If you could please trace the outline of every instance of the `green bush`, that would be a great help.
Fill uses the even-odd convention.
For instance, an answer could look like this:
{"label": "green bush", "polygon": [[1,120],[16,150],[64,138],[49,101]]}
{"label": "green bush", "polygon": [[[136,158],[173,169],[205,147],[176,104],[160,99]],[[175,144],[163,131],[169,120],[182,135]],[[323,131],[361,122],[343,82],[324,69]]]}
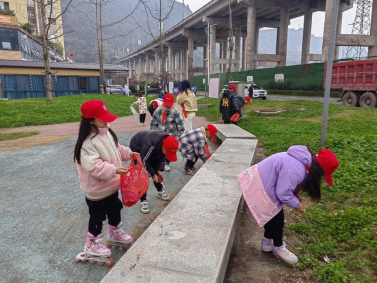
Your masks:
{"label": "green bush", "polygon": [[15,14],[13,10],[4,10],[0,8],[0,15],[2,15],[15,16]]}
{"label": "green bush", "polygon": [[30,34],[34,34],[35,30],[33,26],[29,23],[23,23],[25,24],[20,24],[20,27],[24,30],[28,32]]}

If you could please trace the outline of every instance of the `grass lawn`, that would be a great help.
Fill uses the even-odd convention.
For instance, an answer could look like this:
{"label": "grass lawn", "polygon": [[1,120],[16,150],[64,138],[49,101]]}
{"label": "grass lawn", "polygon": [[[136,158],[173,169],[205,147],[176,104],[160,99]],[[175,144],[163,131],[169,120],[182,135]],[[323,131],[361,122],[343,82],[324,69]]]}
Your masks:
{"label": "grass lawn", "polygon": [[35,135],[39,134],[38,133],[37,131],[32,131],[28,132],[23,132],[5,133],[0,133],[0,141],[11,140],[13,140],[30,136]]}
{"label": "grass lawn", "polygon": [[[96,95],[81,95],[67,96],[55,98],[49,103],[43,98],[26,99],[16,100],[0,101],[0,128],[6,128],[27,126],[44,125],[81,121],[81,113],[80,108],[83,103],[89,100],[102,100],[110,111],[115,115],[122,116],[132,115],[129,107],[131,103],[135,101],[135,97],[131,97],[119,95],[111,95],[100,94]],[[149,101],[155,98],[155,96],[148,96],[147,99]]]}
{"label": "grass lawn", "polygon": [[[306,206],[307,215],[323,245],[318,245],[312,235],[308,225],[303,218],[298,218],[296,223],[287,226],[284,234],[297,237],[301,243],[291,249],[300,257],[299,265],[294,269],[313,269],[321,282],[377,282],[377,109],[347,107],[340,105],[331,104],[329,110],[328,130],[326,147],[335,152],[340,163],[340,167],[334,175],[334,186],[330,187],[323,182],[321,202],[315,205]],[[284,101],[286,102],[253,100],[253,105],[245,106],[245,113],[248,117],[238,125],[258,137],[261,146],[267,150],[267,155],[287,150],[289,146],[299,144],[307,145],[314,151],[321,149],[320,142],[322,114],[322,103],[303,101]],[[304,111],[289,111],[280,113],[273,116],[267,116],[254,112],[256,110],[301,109],[308,108]],[[200,100],[199,103],[210,103],[208,110],[208,120],[215,120],[217,100]],[[323,252],[327,253],[331,261],[328,265],[322,261]],[[197,115],[207,116],[207,109],[201,109]]]}

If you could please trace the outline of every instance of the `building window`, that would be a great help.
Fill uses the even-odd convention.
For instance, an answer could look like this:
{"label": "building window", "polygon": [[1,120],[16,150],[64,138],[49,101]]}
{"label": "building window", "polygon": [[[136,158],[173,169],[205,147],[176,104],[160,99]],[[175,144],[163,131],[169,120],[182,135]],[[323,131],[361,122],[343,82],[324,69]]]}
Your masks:
{"label": "building window", "polygon": [[0,9],[5,10],[3,11],[8,11],[9,9],[9,2],[6,2],[0,1]]}
{"label": "building window", "polygon": [[35,3],[33,2],[36,0],[27,0],[27,6],[33,8],[35,7]]}
{"label": "building window", "polygon": [[19,46],[18,35],[18,31],[16,30],[8,29],[4,29],[0,28],[0,49],[3,50],[12,50],[16,51],[20,50]]}

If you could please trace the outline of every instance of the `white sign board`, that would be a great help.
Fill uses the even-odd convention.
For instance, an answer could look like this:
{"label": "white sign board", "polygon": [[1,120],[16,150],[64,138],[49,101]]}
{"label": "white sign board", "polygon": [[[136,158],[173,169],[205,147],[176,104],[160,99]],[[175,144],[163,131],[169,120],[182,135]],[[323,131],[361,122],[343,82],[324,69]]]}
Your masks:
{"label": "white sign board", "polygon": [[284,82],[284,74],[275,74],[275,82]]}
{"label": "white sign board", "polygon": [[203,79],[203,84],[206,84],[206,79]]}
{"label": "white sign board", "polygon": [[168,93],[173,93],[174,83],[175,82],[169,81],[168,84]]}
{"label": "white sign board", "polygon": [[253,83],[253,76],[247,76],[247,83]]}
{"label": "white sign board", "polygon": [[209,85],[209,96],[210,98],[214,98],[218,99],[219,95],[219,88],[220,78],[210,78]]}

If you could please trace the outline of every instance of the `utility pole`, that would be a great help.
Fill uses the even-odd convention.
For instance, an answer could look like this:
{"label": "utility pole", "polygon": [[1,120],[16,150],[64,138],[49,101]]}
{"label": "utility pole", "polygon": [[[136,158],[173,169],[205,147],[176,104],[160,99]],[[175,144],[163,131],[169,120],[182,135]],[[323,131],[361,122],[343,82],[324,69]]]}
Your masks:
{"label": "utility pole", "polygon": [[[370,28],[371,24],[370,19],[371,19],[370,14],[371,9],[373,0],[358,0],[356,13],[354,23],[353,22],[352,34],[359,35],[370,35]],[[351,46],[347,48],[346,54],[346,58],[359,58],[363,57],[363,54],[367,54],[367,47],[357,46]]]}
{"label": "utility pole", "polygon": [[183,16],[182,20],[186,19],[185,18],[184,11],[185,7],[185,3],[184,0],[183,1]]}
{"label": "utility pole", "polygon": [[324,146],[326,142],[327,128],[328,116],[329,102],[330,94],[330,90],[332,74],[332,68],[333,64],[335,47],[336,29],[337,18],[338,12],[339,0],[334,0],[333,2],[331,22],[330,31],[329,50],[326,71],[326,76],[325,91],[323,107],[323,114],[321,132],[321,145]]}

